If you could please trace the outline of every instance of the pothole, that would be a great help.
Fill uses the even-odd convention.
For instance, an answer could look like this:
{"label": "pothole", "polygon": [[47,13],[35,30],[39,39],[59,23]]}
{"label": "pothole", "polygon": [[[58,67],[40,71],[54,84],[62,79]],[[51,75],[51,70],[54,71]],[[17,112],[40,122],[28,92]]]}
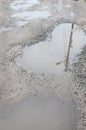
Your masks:
{"label": "pothole", "polygon": [[[33,45],[29,47],[27,46],[23,48],[23,55],[16,58],[16,64],[26,70],[29,71],[36,73],[40,73],[57,74],[63,74],[63,73],[65,69],[65,62],[67,55],[69,43],[71,30],[72,24],[70,23],[63,23],[65,24],[61,24],[55,27],[50,38],[50,35],[47,39],[47,40],[40,42],[37,44]],[[72,40],[72,44],[70,49],[69,66],[74,62],[75,62],[77,58],[77,54],[79,54],[86,43],[86,36],[84,32],[76,25],[74,25]]]}
{"label": "pothole", "polygon": [[0,128],[2,130],[71,130],[75,129],[75,119],[73,109],[72,109],[73,107],[71,102],[67,102],[63,100],[60,100],[52,96],[43,97],[41,96],[29,96],[28,98],[21,102],[16,105],[16,104],[12,106],[12,104],[9,108],[8,106],[3,107],[2,111],[0,108],[0,114],[2,117],[2,119],[0,115]]}

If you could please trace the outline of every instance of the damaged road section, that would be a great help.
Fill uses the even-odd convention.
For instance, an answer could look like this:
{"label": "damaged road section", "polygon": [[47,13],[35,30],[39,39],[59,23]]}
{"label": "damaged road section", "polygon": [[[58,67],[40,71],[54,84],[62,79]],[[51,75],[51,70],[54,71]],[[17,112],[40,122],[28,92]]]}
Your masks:
{"label": "damaged road section", "polygon": [[[39,73],[43,73],[54,74],[58,75],[64,72],[65,68],[65,62],[67,55],[67,51],[69,43],[70,34],[71,32],[71,28],[72,24],[70,23],[63,23],[65,24],[61,24],[54,28],[53,32],[52,32],[51,36],[48,37],[47,40],[38,43],[29,47],[25,47],[23,50],[23,55],[16,58],[16,61],[17,65],[28,71],[32,71],[34,74],[34,72]],[[69,61],[70,65],[77,61],[77,54],[81,53],[81,51],[83,47],[86,43],[86,36],[84,32],[76,25],[74,25],[73,34],[72,43],[70,53]]]}

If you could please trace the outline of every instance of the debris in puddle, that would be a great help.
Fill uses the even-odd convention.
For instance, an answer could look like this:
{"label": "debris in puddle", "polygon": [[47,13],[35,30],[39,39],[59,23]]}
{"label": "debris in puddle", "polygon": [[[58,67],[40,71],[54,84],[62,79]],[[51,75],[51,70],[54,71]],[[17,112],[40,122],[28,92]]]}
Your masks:
{"label": "debris in puddle", "polygon": [[61,62],[57,62],[56,65],[58,65],[62,63],[62,62],[66,62],[64,61],[59,61]]}
{"label": "debris in puddle", "polygon": [[0,110],[0,115],[2,115],[5,117],[0,118],[0,130],[72,130],[72,128],[75,128],[75,120],[74,113],[72,107],[73,105],[71,101],[70,102],[66,101],[56,98],[53,96],[44,96],[44,97],[37,95],[36,97],[34,96],[29,96],[21,102],[17,104],[9,106],[10,107],[6,106],[2,108],[4,109]]}
{"label": "debris in puddle", "polygon": [[26,25],[30,22],[22,20],[21,21],[17,21],[17,26],[21,27]]}
{"label": "debris in puddle", "polygon": [[[29,47],[26,46],[23,50],[23,55],[16,58],[16,64],[24,69],[28,70],[26,71],[31,71],[35,73],[42,73],[59,74],[63,74],[64,70],[65,70],[65,66],[64,65],[66,55],[69,43],[71,28],[71,23],[63,23],[65,24],[61,24],[55,27],[55,29],[53,30],[51,38],[49,37],[44,41],[37,44],[33,45]],[[73,32],[72,40],[73,40],[72,44],[73,46],[70,51],[69,64],[72,64],[76,58],[77,54],[79,54],[80,53],[82,48],[86,43],[86,36],[84,32],[81,30],[79,29]],[[74,30],[75,30],[76,27],[79,28],[77,25],[74,25]],[[60,64],[58,64],[62,61],[64,61]],[[56,65],[57,63],[58,65],[57,67]]]}
{"label": "debris in puddle", "polygon": [[70,33],[69,42],[67,54],[66,58],[66,62],[65,71],[67,71],[68,67],[69,58],[70,52],[70,50],[72,46],[72,41],[73,35],[74,23],[72,23],[72,25]]}

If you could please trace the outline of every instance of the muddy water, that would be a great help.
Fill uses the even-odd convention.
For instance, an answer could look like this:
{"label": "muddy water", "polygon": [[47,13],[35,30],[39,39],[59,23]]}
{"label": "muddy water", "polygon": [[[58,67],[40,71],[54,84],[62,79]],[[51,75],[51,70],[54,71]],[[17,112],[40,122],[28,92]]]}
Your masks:
{"label": "muddy water", "polygon": [[0,130],[75,130],[75,121],[73,109],[72,109],[73,107],[71,102],[66,102],[56,98],[52,96],[43,97],[39,95],[37,96],[30,96],[26,99],[22,101],[22,102],[15,105],[7,106],[6,105],[1,108],[3,109],[0,109]]}
{"label": "muddy water", "polygon": [[[65,61],[67,53],[68,46],[69,42],[69,38],[71,30],[71,22],[70,24],[64,23],[66,24],[61,24],[54,29],[51,36],[48,37],[44,42],[40,42],[37,44],[33,45],[29,47],[26,46],[23,50],[23,55],[18,57],[17,57],[16,61],[17,65],[27,70],[28,71],[32,71],[38,73],[43,73],[58,74],[62,74],[64,72],[65,66]],[[69,64],[72,64],[76,59],[76,55],[80,53],[82,48],[86,43],[86,37],[84,32],[76,25],[75,26],[73,32],[72,46],[71,49],[70,55]]]}

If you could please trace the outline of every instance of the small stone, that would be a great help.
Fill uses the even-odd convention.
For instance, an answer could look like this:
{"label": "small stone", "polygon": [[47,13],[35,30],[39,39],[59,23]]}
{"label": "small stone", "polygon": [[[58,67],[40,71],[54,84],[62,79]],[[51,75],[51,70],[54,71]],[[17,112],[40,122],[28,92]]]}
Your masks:
{"label": "small stone", "polygon": [[82,125],[86,127],[86,122],[83,122]]}
{"label": "small stone", "polygon": [[78,92],[74,92],[74,94],[78,95]]}
{"label": "small stone", "polygon": [[37,96],[37,94],[34,94],[34,96]]}
{"label": "small stone", "polygon": [[86,100],[84,100],[84,104],[86,104]]}
{"label": "small stone", "polygon": [[86,114],[84,113],[83,112],[81,118],[85,118],[85,116]]}

